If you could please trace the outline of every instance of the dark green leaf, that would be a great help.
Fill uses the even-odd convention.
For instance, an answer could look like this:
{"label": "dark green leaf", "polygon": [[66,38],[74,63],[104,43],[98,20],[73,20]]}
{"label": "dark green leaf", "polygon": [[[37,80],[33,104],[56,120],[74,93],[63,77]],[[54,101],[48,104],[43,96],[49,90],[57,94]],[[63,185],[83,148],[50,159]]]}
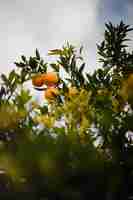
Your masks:
{"label": "dark green leaf", "polygon": [[79,73],[82,73],[85,67],[85,63],[83,63],[80,68],[79,71]]}
{"label": "dark green leaf", "polygon": [[40,54],[37,48],[36,51],[36,56],[39,61],[40,59]]}
{"label": "dark green leaf", "polygon": [[26,58],[23,54],[21,57],[24,62],[26,62]]}

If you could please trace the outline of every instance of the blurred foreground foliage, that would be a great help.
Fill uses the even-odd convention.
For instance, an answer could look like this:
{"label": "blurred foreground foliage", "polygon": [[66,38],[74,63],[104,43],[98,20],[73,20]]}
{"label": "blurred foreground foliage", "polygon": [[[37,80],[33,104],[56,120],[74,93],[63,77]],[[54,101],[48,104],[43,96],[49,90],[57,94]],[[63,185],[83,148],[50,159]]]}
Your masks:
{"label": "blurred foreground foliage", "polygon": [[[0,103],[0,195],[1,199],[69,199],[75,200],[88,199],[129,199],[133,194],[132,190],[133,182],[133,91],[133,53],[128,51],[128,47],[124,44],[128,40],[127,33],[133,29],[121,22],[116,27],[109,22],[106,26],[104,38],[100,45],[97,45],[99,57],[99,61],[104,65],[97,69],[91,74],[85,71],[85,63],[82,54],[82,47],[78,50],[67,42],[61,49],[54,49],[49,51],[49,55],[57,57],[57,59],[51,63],[45,63],[37,49],[34,57],[28,58],[22,54],[20,61],[15,62],[16,68],[7,75],[1,74]],[[39,87],[34,85],[34,89],[44,93],[44,98],[41,105],[31,97],[30,91],[26,89],[24,85],[27,81],[31,82],[37,75],[39,78]],[[42,76],[46,80],[46,75],[50,69],[58,75],[58,82],[53,84],[48,85],[48,81],[51,81],[54,75],[50,74],[47,78],[47,83],[41,86]],[[66,77],[62,78],[60,71],[63,71]],[[47,99],[45,93],[49,90],[47,93]],[[51,80],[48,80],[49,76]]]}

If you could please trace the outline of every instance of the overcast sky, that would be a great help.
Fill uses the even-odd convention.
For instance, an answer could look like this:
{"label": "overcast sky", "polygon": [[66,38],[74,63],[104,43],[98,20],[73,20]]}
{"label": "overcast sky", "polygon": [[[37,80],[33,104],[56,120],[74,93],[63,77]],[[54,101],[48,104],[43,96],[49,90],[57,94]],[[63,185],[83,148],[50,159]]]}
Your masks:
{"label": "overcast sky", "polygon": [[64,43],[67,40],[78,47],[82,44],[84,47],[84,52],[88,70],[93,70],[96,66],[96,43],[101,41],[104,30],[104,23],[108,21],[112,21],[114,23],[119,23],[122,18],[126,24],[127,23],[133,25],[133,7],[132,0],[0,0],[0,69],[0,73],[4,72],[8,72],[13,66],[13,62],[22,54],[28,55],[33,55],[35,48],[38,48],[44,58],[49,49],[60,48]]}

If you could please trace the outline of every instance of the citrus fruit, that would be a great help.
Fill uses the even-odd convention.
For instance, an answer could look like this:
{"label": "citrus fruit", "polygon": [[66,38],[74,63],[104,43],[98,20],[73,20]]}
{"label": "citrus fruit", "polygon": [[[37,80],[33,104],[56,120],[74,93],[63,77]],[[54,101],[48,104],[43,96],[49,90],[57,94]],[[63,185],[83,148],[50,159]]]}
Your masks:
{"label": "citrus fruit", "polygon": [[59,95],[59,90],[56,88],[47,88],[47,90],[45,92],[44,97],[48,100],[53,100],[55,97]]}
{"label": "citrus fruit", "polygon": [[59,80],[58,76],[56,72],[49,72],[45,74],[44,73],[42,80],[43,78],[43,82],[47,85],[49,86],[52,85],[57,84]]}
{"label": "citrus fruit", "polygon": [[32,80],[32,84],[37,87],[40,87],[44,84],[43,75],[37,75],[33,77]]}

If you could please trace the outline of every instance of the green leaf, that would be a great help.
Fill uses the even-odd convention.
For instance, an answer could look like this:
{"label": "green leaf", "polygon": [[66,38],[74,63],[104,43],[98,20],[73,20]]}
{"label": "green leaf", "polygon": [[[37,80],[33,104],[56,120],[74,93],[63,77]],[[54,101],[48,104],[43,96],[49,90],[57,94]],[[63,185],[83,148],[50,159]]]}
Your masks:
{"label": "green leaf", "polygon": [[0,98],[1,100],[2,96],[6,94],[5,88],[2,86],[0,89]]}
{"label": "green leaf", "polygon": [[29,91],[25,90],[22,89],[20,94],[16,97],[16,104],[18,104],[18,106],[23,107],[24,107],[24,106],[31,98],[30,93],[29,95]]}
{"label": "green leaf", "polygon": [[29,62],[29,64],[32,69],[36,69],[38,64],[38,63],[36,59],[32,57],[30,57]]}
{"label": "green leaf", "polygon": [[26,58],[23,54],[21,57],[24,62],[26,62]]}
{"label": "green leaf", "polygon": [[83,46],[81,46],[79,51],[80,53],[81,54],[82,54],[83,48]]}
{"label": "green leaf", "polygon": [[[65,93],[68,92],[68,88],[65,82],[63,82],[63,90]],[[67,80],[70,81],[70,80],[71,79]]]}
{"label": "green leaf", "polygon": [[48,112],[48,107],[49,106],[45,105],[44,106],[39,108],[41,112],[41,114],[47,114]]}
{"label": "green leaf", "polygon": [[57,128],[59,127],[54,127],[53,129],[54,131],[57,135],[60,134],[64,135],[65,133],[65,127]]}
{"label": "green leaf", "polygon": [[2,79],[4,83],[8,83],[8,80],[5,74],[1,74],[1,79]]}
{"label": "green leaf", "polygon": [[84,63],[80,66],[79,73],[82,73],[85,67],[85,63]]}
{"label": "green leaf", "polygon": [[16,79],[17,76],[15,70],[12,70],[9,75],[9,79],[8,77],[9,81],[10,82],[11,82],[15,79]]}
{"label": "green leaf", "polygon": [[48,55],[61,55],[62,54],[62,50],[60,49],[52,49],[54,50],[49,50]]}
{"label": "green leaf", "polygon": [[28,74],[26,69],[24,69],[26,68],[22,69],[20,79],[21,79],[21,83],[23,83],[27,80],[27,76],[30,74]]}
{"label": "green leaf", "polygon": [[16,62],[13,63],[18,67],[21,68],[25,67],[25,64],[21,62],[20,63]]}
{"label": "green leaf", "polygon": [[40,59],[40,54],[37,48],[36,51],[36,56],[39,61]]}
{"label": "green leaf", "polygon": [[59,65],[54,63],[52,63],[50,64],[53,69],[57,72],[59,72]]}

